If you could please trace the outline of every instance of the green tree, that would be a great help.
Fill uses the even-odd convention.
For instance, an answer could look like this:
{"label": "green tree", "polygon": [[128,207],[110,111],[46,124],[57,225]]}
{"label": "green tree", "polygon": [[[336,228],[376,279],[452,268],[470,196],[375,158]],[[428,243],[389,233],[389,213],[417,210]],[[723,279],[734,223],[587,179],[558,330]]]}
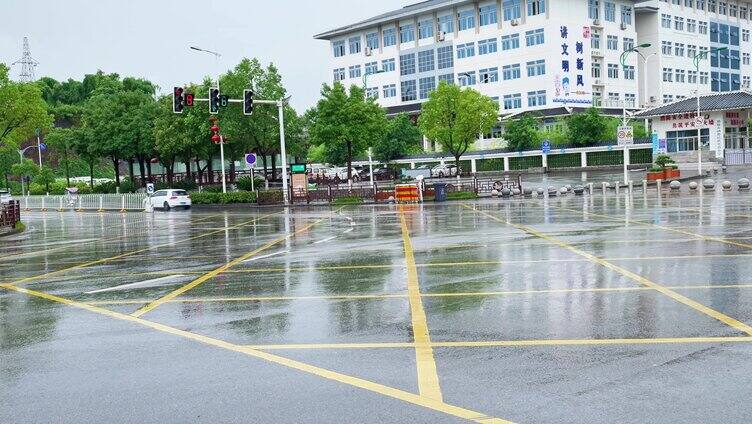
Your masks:
{"label": "green tree", "polygon": [[367,98],[363,89],[353,85],[348,92],[341,83],[336,83],[332,86],[324,85],[321,93],[323,98],[318,101],[315,116],[315,121],[310,129],[310,133],[313,143],[326,146],[326,155],[329,162],[338,164],[346,162],[348,171],[348,180],[352,179],[352,159],[354,155],[363,152],[366,147],[374,145],[383,138],[387,122],[384,110],[376,104],[372,98]]}
{"label": "green tree", "polygon": [[455,85],[442,82],[435,91],[430,94],[429,99],[423,106],[421,115],[419,119],[419,127],[422,133],[428,138],[439,142],[444,149],[453,155],[458,169],[460,158],[476,140],[480,134],[488,133],[498,121],[498,105],[490,98],[470,89],[462,89]]}
{"label": "green tree", "polygon": [[8,67],[0,63],[0,148],[7,146],[16,147],[22,142],[32,137],[38,128],[44,132],[52,127],[52,116],[48,113],[46,104],[42,97],[42,91],[37,83],[20,83],[11,81],[8,77]]}
{"label": "green tree", "polygon": [[385,136],[381,139],[377,141],[373,148],[373,154],[376,159],[380,161],[385,162],[405,156],[409,154],[417,153],[421,151],[421,146],[422,136],[418,128],[407,114],[399,114],[389,121]]}
{"label": "green tree", "polygon": [[50,184],[54,183],[56,179],[54,170],[47,166],[38,169],[35,177],[34,178],[34,182],[41,185],[45,185],[45,190],[48,194],[50,190],[49,188]]}
{"label": "green tree", "polygon": [[32,160],[24,159],[22,162],[13,164],[11,167],[11,173],[16,176],[20,178],[29,180],[35,176],[39,170],[38,166]]}
{"label": "green tree", "polygon": [[5,148],[0,148],[0,172],[3,176],[4,181],[4,185],[6,188],[10,188],[9,176],[12,175],[12,165],[18,162],[18,155],[14,148],[7,147]]}
{"label": "green tree", "polygon": [[588,108],[585,112],[573,114],[566,118],[568,133],[570,139],[575,145],[582,146],[589,146],[605,139],[615,138],[615,133],[609,137],[606,134],[608,130],[609,122],[609,118],[601,114],[600,110],[596,108]]}
{"label": "green tree", "polygon": [[539,120],[530,114],[524,114],[518,118],[510,120],[505,123],[505,130],[504,137],[507,141],[510,148],[518,151],[522,151],[537,147],[540,143],[540,134],[538,130]]}
{"label": "green tree", "polygon": [[74,153],[73,146],[75,144],[76,130],[69,128],[56,128],[49,133],[45,139],[46,143],[51,150],[54,150],[59,153],[58,160],[59,165],[63,167],[64,174],[67,186],[70,187],[70,179],[71,175],[70,168],[72,157]]}

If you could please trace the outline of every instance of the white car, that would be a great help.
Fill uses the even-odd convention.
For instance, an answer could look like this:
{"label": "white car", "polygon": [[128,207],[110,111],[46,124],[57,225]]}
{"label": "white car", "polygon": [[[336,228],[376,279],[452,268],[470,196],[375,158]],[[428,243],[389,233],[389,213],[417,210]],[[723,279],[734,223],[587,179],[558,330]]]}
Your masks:
{"label": "white car", "polygon": [[160,208],[168,212],[172,208],[180,207],[186,209],[190,209],[191,203],[190,195],[184,190],[176,189],[157,190],[149,199],[149,200],[153,208]]}
{"label": "white car", "polygon": [[440,178],[445,177],[449,177],[458,175],[457,167],[452,164],[440,164],[435,166],[431,170],[431,175],[434,177],[438,177]]}
{"label": "white car", "polygon": [[13,199],[11,194],[8,190],[0,189],[0,204],[9,204]]}

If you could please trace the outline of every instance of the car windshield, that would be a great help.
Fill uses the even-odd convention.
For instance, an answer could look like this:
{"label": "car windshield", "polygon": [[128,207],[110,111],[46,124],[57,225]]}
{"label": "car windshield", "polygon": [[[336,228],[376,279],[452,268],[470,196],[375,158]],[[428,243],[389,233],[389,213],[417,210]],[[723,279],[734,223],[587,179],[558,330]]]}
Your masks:
{"label": "car windshield", "polygon": [[186,196],[188,193],[186,191],[182,190],[175,190],[174,192],[173,190],[173,195],[178,196]]}

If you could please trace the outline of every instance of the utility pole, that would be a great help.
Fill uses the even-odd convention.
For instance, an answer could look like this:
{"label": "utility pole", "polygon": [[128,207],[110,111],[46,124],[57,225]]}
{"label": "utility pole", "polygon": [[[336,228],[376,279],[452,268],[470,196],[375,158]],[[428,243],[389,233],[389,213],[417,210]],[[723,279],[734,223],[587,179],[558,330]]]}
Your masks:
{"label": "utility pole", "polygon": [[[630,53],[639,53],[638,48],[647,48],[651,46],[648,42],[626,50],[620,55],[620,60],[625,79],[626,79],[626,72],[627,68],[626,61]],[[624,148],[623,153],[623,167],[624,183],[629,185],[629,174],[628,170],[629,154],[627,143],[622,144]],[[627,115],[626,94],[622,100],[622,127],[628,127],[628,122]]]}
{"label": "utility pole", "polygon": [[700,61],[707,58],[708,54],[716,53],[729,49],[726,47],[721,47],[719,48],[711,49],[707,51],[702,51],[696,54],[693,59],[693,62],[695,66],[697,79],[696,91],[697,109],[697,114],[695,120],[695,124],[697,128],[698,172],[699,176],[703,174],[702,165],[702,147],[701,126],[704,126],[704,119],[702,124],[699,123],[702,118],[701,114],[700,91],[702,86],[701,81],[699,67]]}

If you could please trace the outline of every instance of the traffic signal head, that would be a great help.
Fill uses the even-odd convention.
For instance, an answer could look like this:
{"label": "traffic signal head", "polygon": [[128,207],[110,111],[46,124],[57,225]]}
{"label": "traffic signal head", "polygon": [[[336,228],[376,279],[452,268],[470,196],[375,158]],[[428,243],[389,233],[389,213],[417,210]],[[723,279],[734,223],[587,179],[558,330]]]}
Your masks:
{"label": "traffic signal head", "polygon": [[244,90],[244,92],[243,113],[246,115],[252,115],[254,107],[254,102],[253,98],[254,94],[253,90]]}
{"label": "traffic signal head", "polygon": [[209,110],[210,114],[217,114],[219,110],[220,102],[220,92],[218,88],[211,88],[209,95]]}
{"label": "traffic signal head", "polygon": [[185,105],[184,88],[180,87],[174,87],[173,92],[173,113],[182,113]]}

